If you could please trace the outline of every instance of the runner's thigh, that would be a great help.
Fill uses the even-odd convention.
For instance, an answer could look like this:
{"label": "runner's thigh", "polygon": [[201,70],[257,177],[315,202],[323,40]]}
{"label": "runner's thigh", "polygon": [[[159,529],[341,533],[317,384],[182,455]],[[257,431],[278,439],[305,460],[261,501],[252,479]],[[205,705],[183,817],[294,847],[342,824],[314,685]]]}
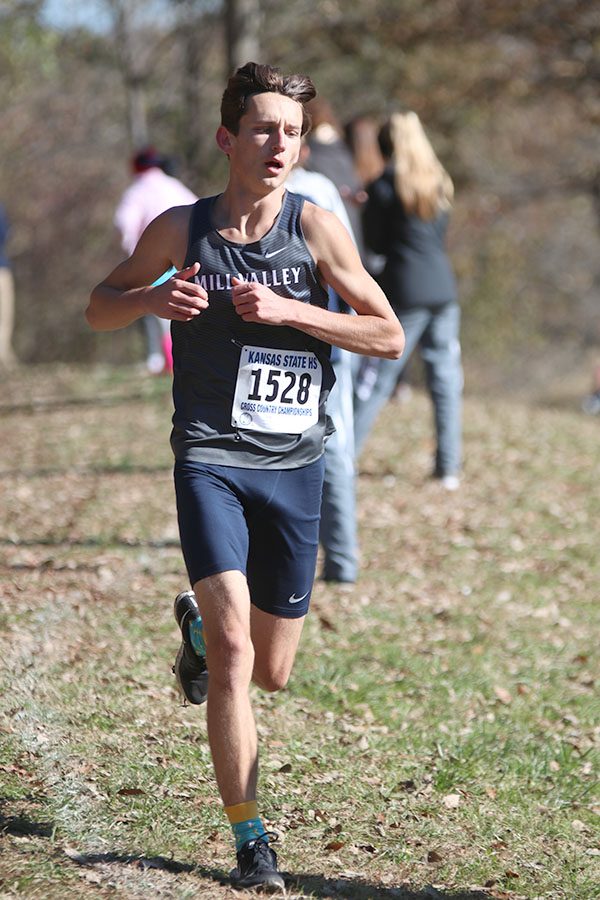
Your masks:
{"label": "runner's thigh", "polygon": [[179,528],[182,550],[191,585],[206,577],[231,570],[239,570],[245,575],[248,555],[248,532],[243,503],[235,487],[227,476],[231,468],[198,463],[177,461],[175,465],[175,482]]}
{"label": "runner's thigh", "polygon": [[265,612],[286,618],[301,618],[308,610],[316,566],[324,464],[323,457],[315,462],[301,468],[276,472],[277,480],[271,486],[271,492],[266,503],[252,512],[248,517],[250,540],[247,575],[252,603]]}

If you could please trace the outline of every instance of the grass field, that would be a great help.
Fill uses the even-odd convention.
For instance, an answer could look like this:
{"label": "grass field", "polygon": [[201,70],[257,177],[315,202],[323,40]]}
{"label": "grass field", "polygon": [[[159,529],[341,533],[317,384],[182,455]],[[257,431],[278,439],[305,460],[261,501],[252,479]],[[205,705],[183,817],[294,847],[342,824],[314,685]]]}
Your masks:
{"label": "grass field", "polygon": [[[388,408],[361,462],[359,497],[363,570],[357,587],[346,591],[318,583],[290,687],[278,695],[254,694],[261,745],[261,809],[280,837],[280,862],[289,876],[288,897],[424,900],[481,900],[485,898],[591,900],[600,895],[598,636],[600,482],[600,422],[569,408],[552,409],[467,396],[465,411],[466,479],[460,494],[446,494],[427,478],[433,442],[427,398],[416,392],[408,405]],[[233,862],[231,843],[212,776],[203,710],[180,706],[170,669],[178,643],[171,598],[186,585],[178,544],[171,481],[169,384],[127,370],[53,368],[24,372],[0,383],[0,659],[0,897],[233,898],[225,877]]]}

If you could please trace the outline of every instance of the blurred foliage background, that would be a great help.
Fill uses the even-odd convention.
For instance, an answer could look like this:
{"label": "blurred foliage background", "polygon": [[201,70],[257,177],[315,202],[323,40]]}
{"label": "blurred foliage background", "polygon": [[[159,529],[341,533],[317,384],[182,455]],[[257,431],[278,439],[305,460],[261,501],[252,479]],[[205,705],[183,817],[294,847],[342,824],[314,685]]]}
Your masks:
{"label": "blurred foliage background", "polygon": [[199,194],[219,191],[227,169],[214,144],[221,92],[231,68],[252,58],[310,74],[343,123],[360,113],[379,117],[399,107],[418,111],[437,151],[455,181],[457,193],[449,244],[464,308],[463,343],[466,362],[478,373],[471,386],[512,388],[560,377],[581,364],[582,354],[600,344],[600,175],[600,7],[592,0],[287,0],[61,0],[3,0],[0,4],[0,195],[13,225],[10,248],[18,294],[15,347],[22,362],[128,360],[142,349],[137,329],[99,337],[87,329],[83,314],[90,288],[122,258],[112,219],[117,200],[129,179],[128,162],[132,149],[148,141],[178,160],[177,175]]}

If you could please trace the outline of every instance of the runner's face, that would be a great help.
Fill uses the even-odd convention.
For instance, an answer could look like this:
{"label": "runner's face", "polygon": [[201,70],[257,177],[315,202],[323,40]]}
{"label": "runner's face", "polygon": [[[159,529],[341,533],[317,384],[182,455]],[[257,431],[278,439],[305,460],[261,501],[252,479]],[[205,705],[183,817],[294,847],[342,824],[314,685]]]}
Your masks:
{"label": "runner's face", "polygon": [[229,156],[232,170],[246,183],[260,184],[269,191],[281,186],[298,160],[300,150],[303,113],[301,104],[291,98],[275,93],[262,93],[248,98],[246,111],[240,121],[238,135],[229,135],[232,141]]}

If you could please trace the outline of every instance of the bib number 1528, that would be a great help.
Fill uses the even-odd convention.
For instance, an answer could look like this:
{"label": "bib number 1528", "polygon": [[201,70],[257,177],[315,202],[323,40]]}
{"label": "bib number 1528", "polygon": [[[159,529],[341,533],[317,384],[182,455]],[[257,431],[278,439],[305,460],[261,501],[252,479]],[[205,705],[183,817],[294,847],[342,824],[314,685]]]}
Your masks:
{"label": "bib number 1528", "polygon": [[290,370],[282,371],[278,369],[267,369],[255,368],[250,371],[250,385],[251,389],[247,399],[254,401],[263,401],[267,403],[297,404],[302,406],[308,403],[312,379],[310,374],[306,372],[299,374]]}
{"label": "bib number 1528", "polygon": [[246,430],[299,435],[318,422],[322,379],[322,366],[315,354],[307,351],[289,350],[244,346],[241,351],[232,410],[232,426]]}

